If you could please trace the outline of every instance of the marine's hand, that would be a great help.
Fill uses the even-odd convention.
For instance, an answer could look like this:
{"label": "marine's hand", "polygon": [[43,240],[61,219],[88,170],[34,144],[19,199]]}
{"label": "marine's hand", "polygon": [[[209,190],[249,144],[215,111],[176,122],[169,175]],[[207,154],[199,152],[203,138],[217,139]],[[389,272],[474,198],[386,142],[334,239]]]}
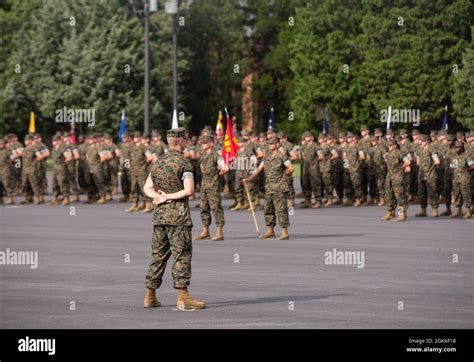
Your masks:
{"label": "marine's hand", "polygon": [[167,196],[163,191],[159,190],[158,192],[159,196],[154,198],[153,200],[153,204],[157,205],[165,202],[168,201]]}

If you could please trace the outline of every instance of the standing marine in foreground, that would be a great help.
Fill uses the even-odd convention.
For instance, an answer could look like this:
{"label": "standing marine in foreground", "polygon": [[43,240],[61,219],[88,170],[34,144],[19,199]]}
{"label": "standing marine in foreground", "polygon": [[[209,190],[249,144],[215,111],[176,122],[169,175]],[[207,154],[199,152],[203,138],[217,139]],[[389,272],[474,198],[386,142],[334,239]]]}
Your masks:
{"label": "standing marine in foreground", "polygon": [[156,297],[155,292],[161,285],[164,272],[169,257],[173,255],[172,273],[174,288],[178,290],[177,308],[181,310],[194,309],[205,309],[205,303],[192,299],[188,292],[191,276],[192,242],[192,223],[188,199],[194,192],[194,179],[192,165],[181,155],[186,146],[185,129],[181,127],[167,131],[168,152],[161,156],[152,167],[143,189],[144,193],[153,200],[155,208],[152,222],[154,226],[152,241],[152,258],[146,278],[147,291],[144,300],[144,307],[158,307],[162,305]]}

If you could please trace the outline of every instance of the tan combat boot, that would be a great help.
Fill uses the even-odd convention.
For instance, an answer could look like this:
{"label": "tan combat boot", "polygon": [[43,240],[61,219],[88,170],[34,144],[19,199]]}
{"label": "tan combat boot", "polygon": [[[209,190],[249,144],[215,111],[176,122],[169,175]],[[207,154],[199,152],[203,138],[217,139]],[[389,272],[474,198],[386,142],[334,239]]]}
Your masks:
{"label": "tan combat boot", "polygon": [[97,204],[105,204],[107,200],[106,197],[102,196],[101,196],[97,202]]}
{"label": "tan combat boot", "polygon": [[130,207],[125,210],[125,212],[131,213],[129,212],[135,212],[139,210],[138,208],[138,204],[137,203],[133,203]]}
{"label": "tan combat boot", "polygon": [[415,214],[415,217],[427,217],[426,208],[421,208],[421,211],[419,213]]}
{"label": "tan combat boot", "polygon": [[462,208],[458,207],[457,207],[454,214],[450,215],[450,218],[458,218],[462,217]]}
{"label": "tan combat boot", "polygon": [[194,299],[190,296],[188,291],[187,288],[180,288],[179,290],[178,288],[177,309],[180,310],[205,309],[205,303]]}
{"label": "tan combat boot", "polygon": [[472,217],[472,213],[469,207],[464,215],[465,220],[466,219],[470,219]]}
{"label": "tan combat boot", "polygon": [[311,201],[309,200],[303,200],[300,204],[300,208],[310,208],[311,206]]}
{"label": "tan combat boot", "polygon": [[53,197],[47,204],[51,206],[54,206],[58,204],[58,201],[56,197]]}
{"label": "tan combat boot", "polygon": [[389,211],[380,219],[383,221],[388,221],[390,220],[395,216],[393,211]]}
{"label": "tan combat boot", "polygon": [[243,205],[240,201],[234,206],[234,207],[229,210],[232,211],[238,211],[242,209]]}
{"label": "tan combat boot", "polygon": [[62,202],[62,206],[68,206],[70,203],[69,198],[68,196],[64,196],[64,198]]}
{"label": "tan combat boot", "polygon": [[290,208],[294,208],[294,199],[288,199],[287,204],[289,209]]}
{"label": "tan combat boot", "polygon": [[273,226],[269,226],[267,229],[267,230],[260,238],[261,240],[270,239],[268,238],[273,238],[275,237],[274,228]]}
{"label": "tan combat boot", "polygon": [[14,204],[14,200],[13,197],[8,197],[7,200],[6,205],[10,205]]}
{"label": "tan combat boot", "polygon": [[210,239],[209,227],[204,225],[203,230],[195,239],[196,240],[201,240]]}
{"label": "tan combat boot", "polygon": [[398,218],[395,220],[400,221],[406,221],[407,217],[405,213],[406,212],[400,212]]}
{"label": "tan combat boot", "polygon": [[144,210],[146,207],[146,205],[144,201],[138,205],[138,210]]}
{"label": "tan combat boot", "polygon": [[241,210],[249,209],[250,207],[249,201],[246,199],[244,199],[244,202],[242,206]]}
{"label": "tan combat boot", "polygon": [[378,201],[378,206],[383,206],[381,207],[385,206],[385,202],[384,198],[380,198],[379,203]]}
{"label": "tan combat boot", "polygon": [[42,203],[41,202],[40,197],[34,197],[34,205],[38,205]]}
{"label": "tan combat boot", "polygon": [[354,207],[360,207],[362,204],[360,199],[356,199],[354,205]]}
{"label": "tan combat boot", "polygon": [[342,200],[338,198],[337,197],[336,201],[333,202],[333,204],[334,206],[343,204]]}
{"label": "tan combat boot", "polygon": [[40,195],[40,202],[41,204],[45,203],[44,196],[45,195]]}
{"label": "tan combat boot", "polygon": [[280,237],[279,240],[285,240],[289,239],[289,237],[288,228],[282,228],[282,232]]}
{"label": "tan combat boot", "polygon": [[211,239],[214,241],[219,241],[224,240],[223,227],[221,226],[217,226],[216,233],[214,237]]}
{"label": "tan combat boot", "polygon": [[111,201],[112,199],[112,197],[110,193],[107,193],[105,197],[106,202],[107,201]]}
{"label": "tan combat boot", "polygon": [[346,200],[343,204],[343,205],[349,207],[354,205],[352,204],[354,204],[352,199],[346,199]]}
{"label": "tan combat boot", "polygon": [[113,195],[117,194],[117,187],[113,186],[115,187],[112,187],[111,191],[111,195]]}
{"label": "tan combat boot", "polygon": [[446,205],[446,211],[444,211],[444,212],[439,215],[441,216],[449,216],[453,213],[452,212],[450,205]]}
{"label": "tan combat boot", "polygon": [[148,287],[144,298],[144,308],[150,308],[159,307],[161,306],[161,302],[156,298],[155,289],[150,289]]}
{"label": "tan combat boot", "polygon": [[325,204],[325,206],[330,206],[334,205],[333,199],[331,198],[329,198]]}
{"label": "tan combat boot", "polygon": [[127,195],[123,195],[118,201],[121,203],[129,202],[129,196]]}
{"label": "tan combat boot", "polygon": [[72,203],[77,202],[81,201],[80,200],[78,195],[73,195],[71,198],[70,202]]}
{"label": "tan combat boot", "polygon": [[432,212],[431,217],[435,217],[435,218],[439,217],[438,210],[439,209],[435,208],[431,210],[433,211]]}
{"label": "tan combat boot", "polygon": [[21,204],[25,205],[30,204],[30,199],[28,197],[24,197],[24,198],[21,202],[20,200],[20,204]]}
{"label": "tan combat boot", "polygon": [[375,204],[375,200],[372,198],[371,198],[367,200],[366,204],[367,206],[371,206]]}
{"label": "tan combat boot", "polygon": [[152,202],[146,202],[146,207],[143,211],[143,213],[150,213],[154,210]]}
{"label": "tan combat boot", "polygon": [[316,201],[312,206],[313,209],[317,209],[321,208],[321,203],[320,201]]}

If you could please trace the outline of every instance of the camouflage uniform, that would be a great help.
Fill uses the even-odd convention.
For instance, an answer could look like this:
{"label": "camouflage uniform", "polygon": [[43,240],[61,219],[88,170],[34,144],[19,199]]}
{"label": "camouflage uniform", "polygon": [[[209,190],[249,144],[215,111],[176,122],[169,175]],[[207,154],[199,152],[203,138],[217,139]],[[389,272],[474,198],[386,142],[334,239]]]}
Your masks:
{"label": "camouflage uniform", "polygon": [[134,147],[133,143],[130,139],[129,141],[120,145],[121,156],[121,160],[120,173],[121,171],[120,181],[121,189],[124,196],[129,196],[131,191],[131,175],[130,171],[131,159],[132,151]]}
{"label": "camouflage uniform", "polygon": [[434,209],[438,209],[439,205],[438,188],[438,180],[435,166],[432,159],[437,153],[435,149],[428,146],[425,150],[420,148],[419,155],[417,155],[419,162],[418,190],[421,208],[426,209],[429,199],[431,207]]}
{"label": "camouflage uniform", "polygon": [[52,184],[53,198],[57,198],[61,194],[65,197],[69,197],[69,184],[67,179],[67,175],[66,166],[65,156],[68,155],[72,156],[69,149],[62,143],[57,147],[53,148],[51,153],[51,157],[54,163],[53,170]]}
{"label": "camouflage uniform", "polygon": [[91,198],[94,194],[90,192],[92,181],[91,176],[88,165],[86,157],[88,146],[85,142],[78,145],[79,158],[78,163],[78,184],[81,189],[86,191],[88,197]]}
{"label": "camouflage uniform", "polygon": [[99,144],[95,144],[88,147],[86,155],[88,166],[90,172],[92,183],[92,188],[97,190],[100,197],[106,197],[107,191],[103,166],[101,160],[102,148]]}
{"label": "camouflage uniform", "polygon": [[[155,206],[153,221],[154,228],[152,240],[152,258],[146,278],[146,286],[150,289],[156,289],[160,287],[167,262],[170,256],[173,256],[172,276],[175,288],[187,288],[190,283],[191,275],[192,241],[191,231],[193,226],[190,213],[188,198],[173,200]],[[171,149],[152,166],[150,174],[155,189],[168,193],[174,193],[182,190],[185,178],[193,178],[193,170],[191,164],[177,150]],[[179,128],[173,131],[178,132]]]}
{"label": "camouflage uniform", "polygon": [[[251,172],[250,166],[251,160],[255,158],[252,148],[245,145],[240,147],[237,153],[237,157],[234,162],[235,168],[235,182],[234,195],[237,202],[238,203],[242,204],[247,198],[244,191],[244,187],[242,181],[245,177],[249,176]],[[253,191],[255,185],[253,184],[248,186],[250,192],[251,188]],[[239,140],[242,142],[242,139]]]}
{"label": "camouflage uniform", "polygon": [[302,150],[302,155],[304,160],[303,173],[302,171],[303,183],[303,191],[305,200],[307,205],[311,205],[311,200],[313,192],[317,201],[321,200],[321,184],[320,177],[319,166],[317,158],[318,147],[316,143],[312,142],[308,144],[305,144]]}
{"label": "camouflage uniform", "polygon": [[[294,151],[294,145],[286,139],[281,145],[279,149],[289,160]],[[293,175],[289,175],[288,177],[287,175],[288,191],[288,199],[290,200],[294,200],[295,198],[294,180]]]}
{"label": "camouflage uniform", "polygon": [[387,171],[384,155],[387,151],[383,144],[379,143],[373,147],[370,156],[370,172],[371,182],[375,187],[375,196],[381,199],[385,199],[385,183]]}
{"label": "camouflage uniform", "polygon": [[131,178],[131,199],[133,203],[138,203],[141,197],[142,201],[146,200],[145,194],[144,196],[143,191],[143,187],[145,183],[147,177],[147,173],[148,165],[147,158],[151,153],[147,146],[140,144],[134,146],[131,152],[130,170]]}
{"label": "camouflage uniform", "polygon": [[453,154],[449,165],[453,173],[453,187],[452,194],[454,202],[456,208],[460,208],[464,205],[466,208],[470,209],[472,205],[471,202],[472,197],[471,192],[471,183],[470,168],[474,163],[474,158],[472,154],[470,155],[465,151],[458,154]]}
{"label": "camouflage uniform", "polygon": [[331,152],[330,147],[324,146],[318,149],[318,156],[322,157],[322,160],[318,161],[322,184],[323,184],[324,194],[327,199],[332,199],[333,193],[333,187],[331,171],[332,167]]}
{"label": "camouflage uniform", "polygon": [[25,149],[23,153],[22,181],[22,188],[25,194],[25,197],[29,196],[29,187],[30,187],[35,197],[39,198],[43,193],[42,181],[40,175],[38,171],[36,158],[40,150],[36,144],[30,143]]}
{"label": "camouflage uniform", "polygon": [[285,174],[286,167],[292,163],[285,155],[278,151],[276,153],[274,157],[269,150],[265,155],[263,161],[263,165],[265,172],[265,199],[264,214],[266,225],[269,227],[275,227],[277,216],[280,227],[286,228],[290,225],[289,220],[287,201],[288,189],[287,178]]}
{"label": "camouflage uniform", "polygon": [[70,150],[72,157],[70,161],[66,162],[66,166],[67,180],[68,180],[70,193],[73,195],[79,195],[79,189],[77,183],[77,175],[76,162],[75,155],[79,154],[78,153],[78,150],[76,146],[69,142],[65,144],[68,149]]}
{"label": "camouflage uniform", "polygon": [[[12,179],[11,172],[12,154],[10,149],[6,146],[0,149],[0,182],[2,185],[4,194],[9,198],[12,198],[14,195],[14,191],[11,185],[11,177]],[[2,140],[0,140],[4,144],[6,143]]]}
{"label": "camouflage uniform", "polygon": [[345,161],[346,159],[345,166],[347,163],[347,168],[349,173],[350,181],[354,190],[355,198],[361,200],[364,196],[362,188],[362,178],[361,161],[359,157],[359,153],[361,150],[356,143],[355,145],[349,145],[345,148],[343,157]]}
{"label": "camouflage uniform", "polygon": [[216,226],[224,226],[225,222],[221,194],[219,178],[219,165],[225,163],[223,159],[213,148],[210,153],[205,152],[201,154],[200,165],[202,176],[200,195],[200,213],[202,224],[206,227],[210,225],[212,220],[211,215],[211,211],[213,212],[216,222]]}
{"label": "camouflage uniform", "polygon": [[408,207],[407,201],[406,186],[404,176],[404,161],[407,159],[399,149],[396,148],[391,151],[386,152],[383,157],[384,157],[387,167],[387,172],[385,184],[385,200],[387,211],[391,212],[399,209],[405,213]]}

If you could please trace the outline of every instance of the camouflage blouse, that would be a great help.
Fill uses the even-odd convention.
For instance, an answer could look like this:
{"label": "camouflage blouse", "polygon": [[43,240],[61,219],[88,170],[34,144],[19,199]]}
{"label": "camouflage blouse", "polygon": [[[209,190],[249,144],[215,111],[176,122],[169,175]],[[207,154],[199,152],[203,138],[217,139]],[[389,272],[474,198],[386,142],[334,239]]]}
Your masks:
{"label": "camouflage blouse", "polygon": [[[184,156],[174,149],[170,149],[165,153],[151,167],[150,175],[153,182],[154,188],[156,191],[160,190],[167,194],[178,192],[184,189],[184,179],[189,177],[193,179],[193,168],[189,161],[184,158]],[[167,225],[178,226],[176,225],[192,226],[188,197],[178,200],[172,200],[155,206],[153,221],[153,225]]]}

